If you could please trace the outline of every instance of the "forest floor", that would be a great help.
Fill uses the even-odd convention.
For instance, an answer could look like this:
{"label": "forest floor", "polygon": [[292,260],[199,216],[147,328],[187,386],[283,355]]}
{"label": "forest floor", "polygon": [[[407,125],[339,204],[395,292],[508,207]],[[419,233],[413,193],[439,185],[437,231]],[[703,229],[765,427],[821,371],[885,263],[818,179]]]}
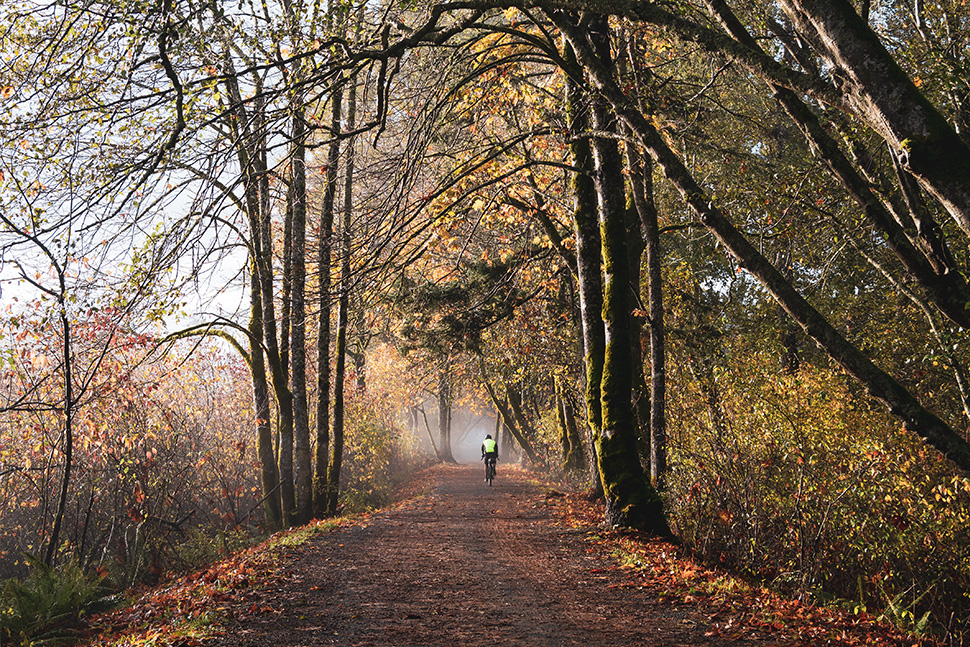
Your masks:
{"label": "forest floor", "polygon": [[520,468],[501,465],[493,488],[483,482],[480,465],[434,467],[424,473],[401,502],[383,511],[280,535],[270,542],[146,593],[131,607],[91,619],[83,645],[127,645],[306,647],[319,645],[465,647],[501,645],[610,647],[614,646],[787,645],[915,645],[920,643],[870,618],[801,604],[698,564],[675,545],[646,536],[603,529],[600,509],[577,494],[564,493]]}

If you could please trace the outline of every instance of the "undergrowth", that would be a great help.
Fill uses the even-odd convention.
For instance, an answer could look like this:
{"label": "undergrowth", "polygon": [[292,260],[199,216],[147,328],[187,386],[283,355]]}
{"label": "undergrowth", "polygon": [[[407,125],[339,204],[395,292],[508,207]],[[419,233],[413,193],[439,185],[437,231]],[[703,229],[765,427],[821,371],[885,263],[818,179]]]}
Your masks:
{"label": "undergrowth", "polygon": [[6,580],[0,593],[0,645],[15,647],[59,644],[74,636],[70,625],[101,598],[103,591],[100,578],[87,575],[75,562],[67,562],[56,567],[49,566],[36,557],[28,555],[29,572],[25,577]]}

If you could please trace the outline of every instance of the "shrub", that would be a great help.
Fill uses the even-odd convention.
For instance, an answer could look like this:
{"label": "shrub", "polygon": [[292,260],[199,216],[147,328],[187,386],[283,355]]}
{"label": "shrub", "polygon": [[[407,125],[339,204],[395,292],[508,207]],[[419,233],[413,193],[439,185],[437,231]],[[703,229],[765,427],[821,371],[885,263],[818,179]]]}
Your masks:
{"label": "shrub", "polygon": [[[804,367],[797,375],[768,374],[737,363],[732,370],[717,373],[718,400],[706,399],[712,410],[673,417],[670,458],[669,509],[677,532],[698,554],[730,565],[744,573],[801,597],[842,601],[846,606],[880,615],[918,633],[935,623],[937,628],[961,634],[970,622],[970,481],[955,472],[951,465],[883,415],[866,407],[837,373]],[[675,400],[685,413],[689,404],[705,401],[682,390]]]}
{"label": "shrub", "polygon": [[100,580],[86,576],[75,563],[69,562],[53,569],[34,557],[28,556],[30,571],[24,579],[10,579],[4,584],[0,597],[0,644],[9,645],[55,644],[70,638],[71,633],[67,625],[76,618],[98,597]]}

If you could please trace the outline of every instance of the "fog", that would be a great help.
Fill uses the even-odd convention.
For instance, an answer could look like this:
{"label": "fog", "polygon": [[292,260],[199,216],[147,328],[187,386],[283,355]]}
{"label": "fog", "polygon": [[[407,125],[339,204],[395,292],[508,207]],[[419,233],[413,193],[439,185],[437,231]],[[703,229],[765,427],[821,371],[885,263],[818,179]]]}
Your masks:
{"label": "fog", "polygon": [[[495,436],[495,427],[496,421],[494,415],[486,414],[477,414],[465,409],[455,409],[452,415],[452,450],[454,458],[460,463],[473,463],[479,461],[481,456],[481,444],[487,433]],[[503,447],[499,447],[500,455],[503,451]]]}

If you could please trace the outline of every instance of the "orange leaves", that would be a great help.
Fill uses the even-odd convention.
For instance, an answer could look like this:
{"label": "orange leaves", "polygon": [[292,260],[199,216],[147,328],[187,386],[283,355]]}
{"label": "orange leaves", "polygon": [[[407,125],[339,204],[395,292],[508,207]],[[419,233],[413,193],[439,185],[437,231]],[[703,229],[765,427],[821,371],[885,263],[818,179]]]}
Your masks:
{"label": "orange leaves", "polygon": [[711,569],[697,563],[684,548],[652,537],[635,533],[602,530],[602,509],[580,495],[571,494],[555,499],[546,496],[543,503],[550,506],[563,524],[590,529],[585,538],[586,551],[616,565],[588,570],[611,588],[649,589],[656,598],[668,604],[685,605],[698,610],[710,619],[710,627],[704,635],[746,642],[756,641],[771,644],[799,645],[818,644],[850,646],[920,645],[919,639],[905,636],[867,615],[808,605],[738,579],[725,572]]}
{"label": "orange leaves", "polygon": [[[88,644],[136,647],[158,644],[189,646],[203,644],[202,639],[220,632],[219,620],[231,617],[239,618],[277,612],[268,595],[259,592],[266,584],[279,576],[282,570],[277,549],[265,543],[240,553],[199,572],[186,576],[140,597],[132,606],[92,619],[86,638]],[[290,532],[277,534],[275,546],[281,544]],[[204,617],[205,622],[195,623],[190,621]]]}
{"label": "orange leaves", "polygon": [[145,499],[145,495],[142,489],[141,484],[136,482],[133,495],[134,500],[139,504],[144,503]]}

